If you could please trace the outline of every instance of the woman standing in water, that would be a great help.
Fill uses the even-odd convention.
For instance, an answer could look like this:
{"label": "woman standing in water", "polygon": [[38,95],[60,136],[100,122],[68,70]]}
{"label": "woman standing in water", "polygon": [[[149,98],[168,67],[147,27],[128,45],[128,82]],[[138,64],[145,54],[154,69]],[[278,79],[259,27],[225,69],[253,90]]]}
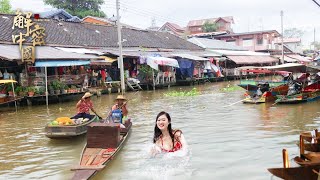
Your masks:
{"label": "woman standing in water", "polygon": [[173,152],[187,148],[187,144],[181,130],[173,130],[172,127],[171,122],[171,118],[169,114],[163,111],[157,115],[156,122],[154,130],[154,135],[153,142],[156,146],[157,147],[153,148],[151,153],[154,155],[158,152],[160,151],[165,152]]}

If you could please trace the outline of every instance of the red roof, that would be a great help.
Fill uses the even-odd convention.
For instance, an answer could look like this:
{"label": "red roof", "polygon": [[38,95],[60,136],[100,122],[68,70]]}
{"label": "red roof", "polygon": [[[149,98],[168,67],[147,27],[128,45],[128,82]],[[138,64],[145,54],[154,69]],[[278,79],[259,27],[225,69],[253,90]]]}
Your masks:
{"label": "red roof", "polygon": [[166,27],[170,29],[174,34],[179,35],[183,34],[185,30],[185,29],[174,23],[166,22],[160,29],[159,27],[159,31],[164,31],[162,30]]}
{"label": "red roof", "polygon": [[187,25],[188,27],[195,26],[201,26],[206,22],[214,23],[221,19],[225,21],[230,23],[234,23],[233,17],[232,16],[228,16],[226,17],[210,18],[206,19],[194,20],[189,21],[188,25]]}

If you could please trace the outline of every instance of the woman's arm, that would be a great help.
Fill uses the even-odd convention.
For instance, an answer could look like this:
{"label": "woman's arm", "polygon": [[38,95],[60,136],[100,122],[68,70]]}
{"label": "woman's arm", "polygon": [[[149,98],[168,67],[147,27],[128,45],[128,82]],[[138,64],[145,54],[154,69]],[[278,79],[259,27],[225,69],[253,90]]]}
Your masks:
{"label": "woman's arm", "polygon": [[79,108],[83,100],[82,98],[81,101],[80,99],[76,105],[76,108]]}

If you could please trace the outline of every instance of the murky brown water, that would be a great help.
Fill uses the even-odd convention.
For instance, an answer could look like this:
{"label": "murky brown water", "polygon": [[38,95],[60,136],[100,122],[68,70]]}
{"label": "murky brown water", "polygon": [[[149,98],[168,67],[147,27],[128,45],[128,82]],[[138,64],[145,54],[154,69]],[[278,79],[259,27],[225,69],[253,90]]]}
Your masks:
{"label": "murky brown water", "polygon": [[[298,154],[298,149],[295,144],[298,140],[299,131],[314,129],[320,125],[320,101],[294,105],[279,105],[271,106],[271,104],[250,105],[240,103],[227,107],[223,106],[242,100],[244,91],[240,90],[226,93],[219,90],[228,84],[226,82],[196,86],[202,95],[191,97],[164,97],[167,90],[147,91],[136,93],[134,98],[129,104],[130,115],[134,122],[130,138],[118,156],[93,179],[244,179],[248,180],[269,179],[271,176],[266,169],[270,167],[280,167],[282,162],[281,153],[282,148],[287,148],[291,158]],[[45,137],[44,132],[44,127],[49,121],[61,116],[72,116],[75,112],[76,101],[72,102],[50,105],[50,117],[46,116],[47,112],[45,106],[22,107],[16,112],[0,111],[0,179],[70,179],[73,175],[69,169],[78,162],[82,148],[86,141],[85,136],[70,140],[52,140]],[[165,157],[149,158],[148,153],[148,148],[151,144],[154,123],[157,113],[163,110],[167,111],[171,114],[173,121],[173,127],[181,129],[184,133],[191,151],[187,157]],[[110,108],[116,95],[115,94],[98,97],[93,97],[95,107],[101,114]],[[183,87],[184,90],[191,90],[192,87]],[[133,92],[126,95],[131,98]]]}

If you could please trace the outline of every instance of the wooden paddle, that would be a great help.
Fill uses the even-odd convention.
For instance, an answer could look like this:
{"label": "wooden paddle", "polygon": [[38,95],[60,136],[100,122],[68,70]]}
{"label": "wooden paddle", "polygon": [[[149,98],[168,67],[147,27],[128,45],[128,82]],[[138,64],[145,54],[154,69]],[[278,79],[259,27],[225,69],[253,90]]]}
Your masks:
{"label": "wooden paddle", "polygon": [[236,102],[228,105],[222,107],[228,107],[241,102],[245,100],[246,99],[242,99],[242,100]]}
{"label": "wooden paddle", "polygon": [[[135,99],[137,98],[129,98],[131,99],[128,98],[125,103],[122,103],[124,104],[120,106],[119,109],[122,109],[123,106],[127,104],[127,102],[131,100]],[[106,119],[103,121],[105,123],[110,116],[110,112],[112,111],[112,108],[108,111]],[[139,91],[137,91],[130,97],[134,97]]]}

